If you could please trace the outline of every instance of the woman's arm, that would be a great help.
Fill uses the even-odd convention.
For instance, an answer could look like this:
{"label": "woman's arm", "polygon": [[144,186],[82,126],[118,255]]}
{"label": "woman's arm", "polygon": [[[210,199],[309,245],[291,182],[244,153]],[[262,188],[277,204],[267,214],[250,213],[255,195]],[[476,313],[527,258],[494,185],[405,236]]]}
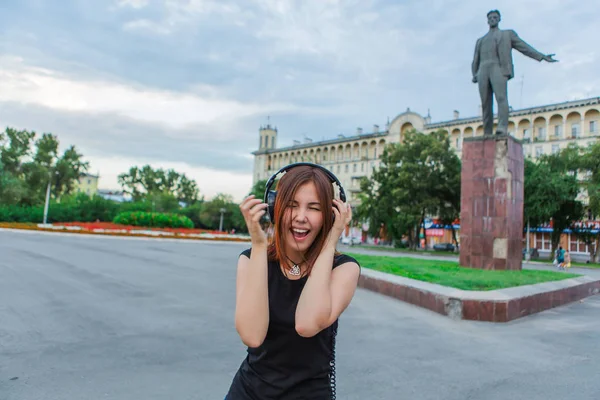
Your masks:
{"label": "woman's arm", "polygon": [[259,347],[265,339],[269,322],[268,285],[268,270],[267,241],[266,236],[259,223],[260,219],[266,212],[266,204],[250,195],[241,203],[240,208],[243,215],[251,237],[252,247],[250,258],[241,255],[238,262],[236,285],[236,298],[235,321],[236,329],[244,344],[250,347]]}
{"label": "woman's arm", "polygon": [[249,347],[259,347],[263,342],[266,336],[269,322],[268,283],[268,271],[267,246],[257,247],[253,246],[250,258],[243,256],[239,257],[238,264],[236,286],[236,298],[235,321],[236,330],[245,345]]}
{"label": "woman's arm", "polygon": [[295,317],[296,330],[300,336],[311,337],[332,324],[347,307],[353,297],[358,281],[360,270],[357,264],[353,262],[349,262],[332,269],[336,243],[345,227],[350,221],[352,216],[350,207],[335,199],[336,205],[333,209],[336,217],[336,221],[329,235],[322,251],[316,260],[311,272],[304,287],[297,306]]}
{"label": "woman's arm", "polygon": [[299,335],[305,337],[311,337],[333,324],[348,306],[355,292],[360,272],[358,265],[354,262],[347,262],[332,270],[334,249],[329,247],[324,250],[317,259],[300,297],[296,311],[295,320],[296,330]]}

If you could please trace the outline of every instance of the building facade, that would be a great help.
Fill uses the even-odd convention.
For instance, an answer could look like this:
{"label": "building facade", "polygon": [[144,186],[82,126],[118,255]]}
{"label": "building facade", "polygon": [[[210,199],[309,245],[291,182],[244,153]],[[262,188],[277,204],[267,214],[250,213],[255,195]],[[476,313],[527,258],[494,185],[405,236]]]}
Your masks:
{"label": "building facade", "polygon": [[92,196],[98,192],[99,175],[88,174],[86,173],[81,176],[76,183],[75,188],[75,192],[80,193],[84,193],[90,196]]}
{"label": "building facade", "polygon": [[[258,150],[252,153],[255,157],[254,164],[253,183],[268,178],[280,168],[291,163],[304,161],[320,164],[334,173],[342,184],[348,196],[348,201],[355,206],[358,202],[359,182],[363,176],[370,177],[374,169],[378,167],[381,155],[387,144],[401,142],[406,132],[412,129],[426,133],[444,129],[448,134],[453,148],[461,159],[464,138],[484,135],[482,117],[460,118],[458,111],[454,111],[453,120],[432,123],[430,115],[423,116],[408,109],[397,116],[382,129],[376,125],[367,133],[360,128],[352,135],[339,135],[332,139],[314,142],[309,139],[294,142],[292,146],[277,148],[277,128],[270,125],[260,127],[259,132],[260,141]],[[600,139],[600,97],[591,98],[510,111],[508,133],[523,142],[524,156],[534,159],[544,154],[555,153],[573,143],[583,147]],[[545,251],[548,239],[544,237],[544,232],[537,232],[533,238],[533,245]],[[574,239],[568,236],[568,248],[579,251],[581,245],[572,243]],[[586,201],[584,192],[579,199]],[[581,247],[581,252],[589,249]]]}
{"label": "building facade", "polygon": [[[401,142],[406,131],[413,129],[426,133],[442,129],[449,134],[452,146],[460,158],[464,138],[483,135],[482,117],[461,118],[456,110],[452,120],[432,123],[430,116],[423,116],[408,109],[387,124],[382,131],[376,124],[367,134],[360,128],[352,135],[339,135],[335,138],[316,142],[306,138],[303,142],[297,141],[291,146],[277,148],[277,128],[270,125],[259,127],[259,149],[251,154],[255,156],[254,164],[253,183],[263,179],[267,179],[280,168],[291,163],[304,161],[317,163],[327,168],[337,176],[348,193],[350,202],[356,204],[360,178],[364,176],[369,177],[379,164],[379,158],[386,144]],[[525,155],[534,159],[544,154],[554,153],[574,142],[582,147],[600,139],[600,97],[510,111],[508,133],[523,141],[523,150]]]}

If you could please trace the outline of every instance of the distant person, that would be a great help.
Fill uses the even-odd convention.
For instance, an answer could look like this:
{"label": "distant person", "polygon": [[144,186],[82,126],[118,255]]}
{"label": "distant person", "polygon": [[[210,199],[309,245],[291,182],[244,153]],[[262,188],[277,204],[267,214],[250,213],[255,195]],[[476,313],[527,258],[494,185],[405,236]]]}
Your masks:
{"label": "distant person", "polygon": [[561,245],[559,247],[556,254],[557,266],[559,270],[564,270],[565,252]]}
{"label": "distant person", "polygon": [[[336,251],[336,244],[352,217],[351,206],[335,198],[332,182],[339,183],[333,174],[316,164],[300,163],[283,168],[286,172],[279,180],[274,201],[269,204],[250,196],[244,199],[240,207],[251,237],[251,248],[242,252],[238,260],[236,292],[235,327],[244,344],[248,346],[246,356],[236,374],[226,396],[226,400],[290,399],[335,400],[335,344],[339,317],[353,298],[360,274],[360,268],[356,260]],[[273,239],[268,240],[259,223],[262,216],[267,212],[274,225]],[[270,186],[278,172],[266,183],[268,195]],[[346,198],[340,185],[340,198]]]}
{"label": "distant person", "polygon": [[569,251],[565,249],[564,252],[564,268],[571,268],[571,256]]}

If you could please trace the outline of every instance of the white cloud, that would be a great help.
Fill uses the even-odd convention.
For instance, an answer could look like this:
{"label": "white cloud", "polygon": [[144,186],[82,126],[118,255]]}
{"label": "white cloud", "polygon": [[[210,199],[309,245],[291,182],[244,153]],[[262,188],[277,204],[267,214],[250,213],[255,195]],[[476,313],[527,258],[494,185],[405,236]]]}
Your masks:
{"label": "white cloud", "polygon": [[120,7],[130,7],[135,9],[139,9],[143,8],[147,6],[149,2],[149,0],[118,0],[117,2],[117,6]]}
{"label": "white cloud", "polygon": [[168,34],[172,31],[170,29],[153,21],[146,19],[136,19],[128,22],[123,25],[123,29],[126,31],[143,31],[164,35]]}
{"label": "white cloud", "polygon": [[120,189],[118,182],[118,175],[127,172],[131,166],[137,165],[139,167],[148,164],[154,168],[173,169],[180,173],[185,173],[188,178],[195,180],[198,185],[200,191],[200,195],[209,200],[219,193],[231,194],[236,202],[240,202],[248,193],[251,189],[252,185],[252,170],[245,173],[236,173],[207,168],[190,166],[189,164],[173,162],[160,162],[144,159],[138,159],[118,157],[102,157],[90,156],[85,158],[90,162],[90,167],[89,172],[94,174],[99,173],[100,177],[99,184],[99,188],[104,189]]}
{"label": "white cloud", "polygon": [[218,90],[214,88],[207,89],[208,84],[202,86],[202,93],[212,93],[211,97],[202,97],[196,89],[194,93],[169,91],[116,82],[97,80],[74,80],[55,71],[29,66],[20,59],[8,57],[0,57],[0,64],[4,65],[0,72],[0,101],[39,105],[56,110],[95,113],[112,113],[125,116],[140,121],[158,123],[176,129],[190,127],[196,124],[220,124],[225,120],[239,119],[255,115],[266,115],[274,112],[296,110],[295,106],[284,104],[270,104],[248,103],[217,97]]}

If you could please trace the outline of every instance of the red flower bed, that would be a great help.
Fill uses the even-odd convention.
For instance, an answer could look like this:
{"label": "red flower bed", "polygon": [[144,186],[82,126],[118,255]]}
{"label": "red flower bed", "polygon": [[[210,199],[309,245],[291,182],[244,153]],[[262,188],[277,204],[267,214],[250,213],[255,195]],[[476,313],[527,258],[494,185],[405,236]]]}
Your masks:
{"label": "red flower bed", "polygon": [[91,231],[95,229],[112,230],[124,230],[128,231],[135,230],[147,230],[169,232],[183,234],[198,234],[202,233],[217,234],[223,234],[223,232],[203,229],[170,228],[143,227],[117,224],[110,222],[66,222],[64,223],[56,223],[55,225],[73,226],[77,226],[83,229]]}

